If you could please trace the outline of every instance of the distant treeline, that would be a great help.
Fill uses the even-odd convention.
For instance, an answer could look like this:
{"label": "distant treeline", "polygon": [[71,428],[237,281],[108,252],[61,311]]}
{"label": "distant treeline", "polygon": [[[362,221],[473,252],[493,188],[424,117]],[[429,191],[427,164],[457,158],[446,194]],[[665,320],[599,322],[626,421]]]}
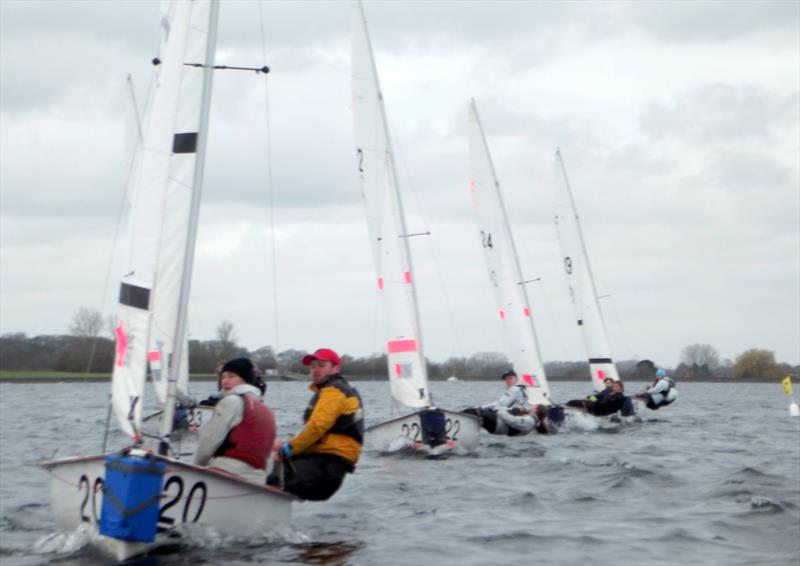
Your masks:
{"label": "distant treeline", "polygon": [[[108,338],[70,335],[51,335],[28,337],[22,332],[0,336],[0,370],[13,371],[46,371],[98,373],[110,373],[114,359],[114,341]],[[289,349],[276,354],[270,345],[251,351],[236,345],[233,340],[189,340],[189,361],[191,373],[213,375],[217,361],[243,356],[248,357],[267,375],[308,372],[300,362],[306,351]],[[768,352],[761,350],[749,350],[740,356],[735,364],[693,364],[681,363],[677,368],[667,368],[676,379],[722,380],[731,379],[773,379],[800,372],[800,368],[770,361]],[[463,380],[491,379],[499,376],[511,366],[506,356],[495,352],[480,352],[467,357],[452,357],[443,362],[427,362],[430,379],[445,379],[451,375]],[[387,363],[385,354],[357,358],[343,353],[343,371],[346,375],[364,379],[387,379]],[[582,380],[588,377],[588,363],[581,362],[548,362],[545,367],[548,378],[555,380]],[[617,366],[622,379],[649,380],[656,364],[631,361],[617,361]]]}

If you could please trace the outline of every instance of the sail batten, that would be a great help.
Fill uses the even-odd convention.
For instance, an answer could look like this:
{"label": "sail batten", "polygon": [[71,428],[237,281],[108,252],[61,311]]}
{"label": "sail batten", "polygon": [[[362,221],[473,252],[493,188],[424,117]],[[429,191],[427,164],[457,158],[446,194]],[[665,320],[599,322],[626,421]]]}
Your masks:
{"label": "sail batten", "polygon": [[480,241],[483,250],[489,276],[495,295],[508,351],[514,369],[528,387],[529,398],[533,404],[551,404],[550,391],[541,357],[529,301],[502,195],[478,113],[476,103],[472,99],[469,114],[469,187],[474,206]]}
{"label": "sail batten", "polygon": [[566,274],[568,289],[587,354],[590,367],[590,377],[593,388],[598,391],[604,388],[604,378],[619,379],[618,371],[612,357],[588,255],[579,220],[579,216],[560,151],[556,151],[555,160],[556,194],[556,226],[562,254],[562,263]]}

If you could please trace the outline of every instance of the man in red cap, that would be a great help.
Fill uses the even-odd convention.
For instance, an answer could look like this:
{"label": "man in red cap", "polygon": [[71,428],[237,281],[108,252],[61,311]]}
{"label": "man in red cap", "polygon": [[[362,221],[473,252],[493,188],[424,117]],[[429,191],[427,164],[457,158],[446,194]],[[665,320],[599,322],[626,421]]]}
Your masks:
{"label": "man in red cap", "polygon": [[283,489],[303,499],[320,501],[329,499],[340,487],[347,473],[352,473],[360,456],[364,433],[363,407],[359,393],[341,375],[341,359],[335,351],[322,347],[312,354],[303,357],[302,363],[310,368],[311,389],[314,395],[304,414],[305,426],[301,432],[288,441],[276,446],[279,460],[267,481],[268,485],[280,485],[281,470],[283,474]]}

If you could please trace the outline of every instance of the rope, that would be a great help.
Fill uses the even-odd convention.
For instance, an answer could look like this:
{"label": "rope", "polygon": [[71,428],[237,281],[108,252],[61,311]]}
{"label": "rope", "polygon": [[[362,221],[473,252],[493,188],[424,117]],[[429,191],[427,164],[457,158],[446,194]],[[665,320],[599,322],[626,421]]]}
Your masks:
{"label": "rope", "polygon": [[[266,146],[267,188],[268,195],[269,217],[273,282],[272,297],[273,301],[274,341],[274,351],[277,371],[278,358],[277,354],[280,350],[279,346],[280,342],[278,308],[277,252],[274,206],[274,196],[271,151],[271,129],[269,101],[268,76],[264,83],[264,97]],[[266,35],[262,2],[258,2],[259,12],[260,32],[263,60],[267,60]]]}

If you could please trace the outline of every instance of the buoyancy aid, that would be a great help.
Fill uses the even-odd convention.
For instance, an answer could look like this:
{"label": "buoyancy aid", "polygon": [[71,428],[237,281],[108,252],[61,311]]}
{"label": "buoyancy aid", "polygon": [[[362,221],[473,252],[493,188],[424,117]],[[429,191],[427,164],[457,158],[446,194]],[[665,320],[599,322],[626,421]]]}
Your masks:
{"label": "buoyancy aid", "polygon": [[257,469],[265,470],[275,434],[275,423],[274,418],[270,410],[252,395],[237,393],[243,401],[243,413],[241,423],[232,429],[228,434],[225,440],[215,452],[215,456],[222,456],[240,460]]}
{"label": "buoyancy aid", "polygon": [[360,395],[357,390],[348,384],[340,374],[334,374],[329,380],[319,386],[319,388],[310,401],[304,413],[304,423],[308,421],[316,406],[322,389],[326,387],[333,387],[340,391],[348,398],[355,397],[358,401],[358,409],[350,413],[340,415],[327,433],[340,434],[349,437],[356,441],[359,445],[363,445],[364,431],[363,404]]}

